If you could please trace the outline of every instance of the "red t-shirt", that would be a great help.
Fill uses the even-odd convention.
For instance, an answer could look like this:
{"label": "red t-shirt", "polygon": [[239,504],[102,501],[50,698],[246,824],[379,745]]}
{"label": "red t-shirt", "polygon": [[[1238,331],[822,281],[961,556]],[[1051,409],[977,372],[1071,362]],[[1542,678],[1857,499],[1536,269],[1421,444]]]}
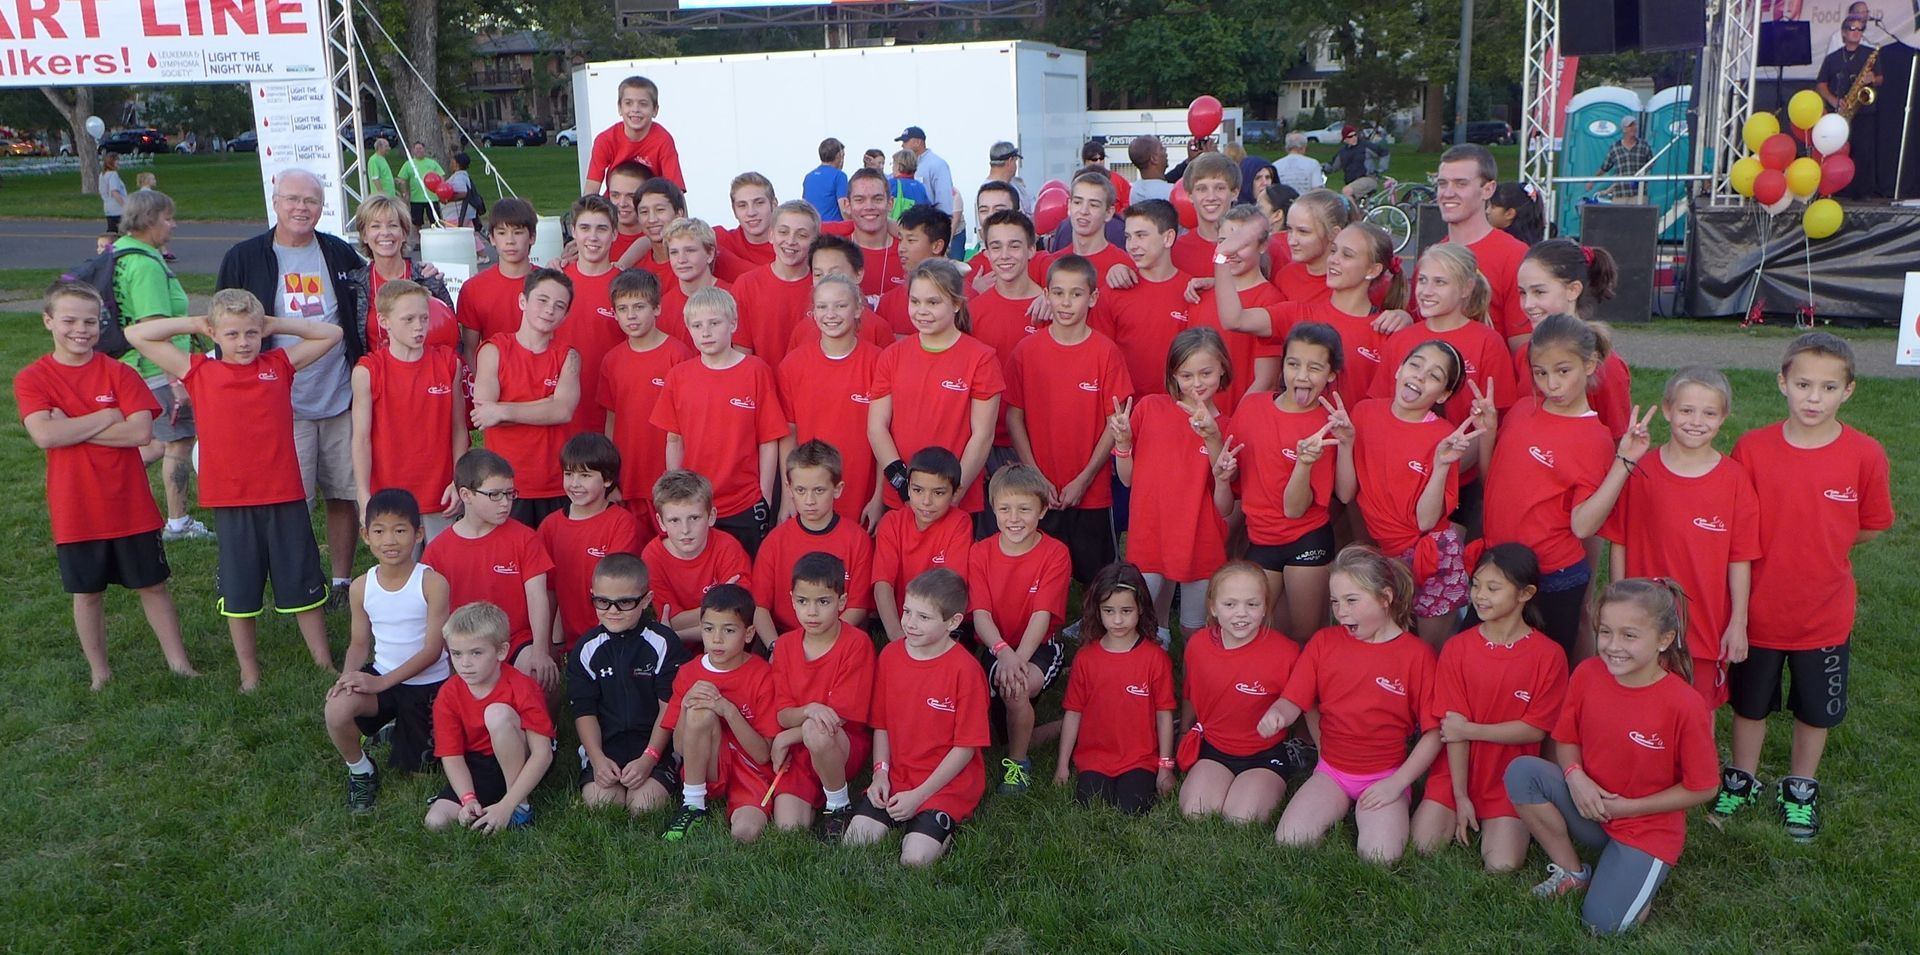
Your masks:
{"label": "red t-shirt", "polygon": [[724,227],[715,227],[717,251],[723,252],[745,272],[771,263],[777,258],[772,241],[756,243],[750,241],[743,230]]}
{"label": "red t-shirt", "polygon": [[[482,431],[485,446],[504,457],[513,468],[516,489],[520,497],[549,498],[564,495],[559,452],[572,432],[570,424],[542,425],[502,423]],[[554,396],[558,387],[570,349],[555,337],[544,351],[534,352],[521,345],[515,335],[500,335],[486,342],[498,351],[499,402],[534,402]]]}
{"label": "red t-shirt", "polygon": [[1311,272],[1307,263],[1291,261],[1289,252],[1283,252],[1285,264],[1276,267],[1270,282],[1281,293],[1283,300],[1302,303],[1324,300],[1331,296],[1331,290],[1325,285],[1325,274],[1316,275]]}
{"label": "red t-shirt", "polygon": [[[1360,506],[1368,531],[1384,553],[1397,556],[1409,551],[1424,533],[1417,522],[1417,502],[1432,474],[1434,450],[1454,429],[1432,412],[1421,422],[1405,422],[1395,415],[1390,400],[1367,400],[1349,409],[1355,430],[1354,466],[1358,484],[1356,503]],[[1458,467],[1448,470],[1442,515],[1452,512],[1458,501]]]}
{"label": "red t-shirt", "polygon": [[1171,659],[1151,636],[1142,636],[1125,652],[1110,651],[1098,639],[1084,646],[1074,657],[1062,709],[1081,714],[1080,726],[1071,760],[1076,769],[1112,777],[1136,770],[1154,771],[1158,768],[1159,750],[1157,714],[1175,710]]}
{"label": "red t-shirt", "polygon": [[690,347],[670,337],[649,351],[635,351],[631,346],[616,346],[603,357],[597,400],[612,416],[611,437],[621,454],[622,464],[619,485],[624,501],[650,501],[653,484],[665,471],[665,432],[650,421],[665,384],[667,374],[673,367],[696,358]]}
{"label": "red t-shirt", "polygon": [[[662,711],[661,726],[670,730],[677,727],[686,693],[698,682],[711,682],[723,698],[737,707],[752,730],[769,741],[780,732],[772,666],[764,658],[748,653],[737,667],[725,671],[713,669],[709,657],[704,654],[680,667],[674,678],[672,696]],[[708,797],[728,804],[730,809],[742,806],[757,806],[770,786],[774,773],[770,766],[746,755],[730,723],[722,720],[718,771],[709,781]]]}
{"label": "red t-shirt", "polygon": [[490,732],[485,721],[485,709],[496,703],[508,704],[520,718],[523,730],[552,739],[555,734],[553,720],[547,709],[545,695],[538,682],[510,665],[502,664],[494,688],[483,697],[476,697],[471,686],[458,677],[446,680],[435,697],[433,708],[434,756],[441,758],[472,755],[494,755]]}
{"label": "red t-shirt", "polygon": [[804,631],[796,629],[781,636],[771,656],[777,711],[818,703],[828,706],[845,722],[849,735],[864,728],[869,721],[877,657],[872,640],[863,629],[842,624],[832,646],[817,658],[807,659]]}
{"label": "red t-shirt", "polygon": [[[1089,256],[1083,256],[1093,264],[1096,274],[1096,287],[1103,292],[1109,288],[1107,281],[1109,271],[1116,265],[1136,269],[1135,264],[1124,248],[1106,240],[1103,233],[1099,238],[1106,244],[1100,251]],[[1044,289],[1048,284],[1047,274],[1053,263],[1069,254],[1078,254],[1070,244],[1065,248],[1057,251],[1036,253],[1029,273]]]}
{"label": "red t-shirt", "polygon": [[821,234],[831,234],[851,238],[859,245],[863,256],[861,287],[864,294],[870,297],[882,296],[890,290],[905,285],[905,269],[899,255],[898,240],[889,238],[885,247],[871,248],[862,243],[852,220],[822,223]]}
{"label": "red t-shirt", "polygon": [[[1529,249],[1526,244],[1503,230],[1496,228],[1483,238],[1466,246],[1474,254],[1478,270],[1488,281],[1491,291],[1488,319],[1503,339],[1531,334],[1532,323],[1523,310],[1518,284],[1517,272]],[[1417,288],[1417,267],[1408,275],[1410,288]],[[1408,309],[1416,318],[1420,317],[1417,302],[1409,302]],[[1442,237],[1441,243],[1451,241]]]}
{"label": "red t-shirt", "polygon": [[429,345],[420,359],[409,363],[396,358],[387,348],[362,356],[358,365],[367,370],[372,413],[370,429],[371,464],[368,489],[401,488],[411,492],[424,513],[440,512],[442,496],[453,480],[453,405],[461,380],[461,363],[457,353],[450,347]]}
{"label": "red t-shirt", "polygon": [[1142,277],[1133,287],[1111,293],[1111,312],[1115,330],[1112,336],[1123,354],[1137,397],[1163,393],[1168,355],[1172,343],[1179,333],[1191,326],[1190,311],[1193,306],[1183,297],[1190,278],[1186,273],[1177,272],[1166,281],[1155,282]]}
{"label": "red t-shirt", "polygon": [[[1094,331],[1079,344],[1063,345],[1049,332],[1029,336],[1016,347],[1006,369],[1006,406],[1022,410],[1034,461],[1044,476],[1061,490],[1081,474],[1106,432],[1105,418],[1112,413],[1115,400],[1129,399],[1135,392],[1121,350],[1106,336]],[[1110,459],[1102,462],[1077,507],[1084,510],[1111,507]]]}
{"label": "red t-shirt", "polygon": [[[966,262],[968,271],[966,283],[966,287],[969,297],[977,293],[973,291],[975,281],[984,276],[991,276],[993,271],[988,257],[982,249]],[[1035,254],[1030,258],[1027,270],[1028,276],[1044,288],[1047,284],[1047,268],[1052,256],[1063,253],[1050,253],[1036,250]],[[899,301],[903,315],[906,302],[903,291]],[[1131,261],[1122,250],[1124,261],[1130,265]]]}
{"label": "red t-shirt", "polygon": [[[1217,294],[1211,289],[1202,294],[1200,302],[1191,309],[1190,316],[1194,327],[1211,327],[1221,335],[1227,347],[1233,380],[1221,392],[1220,406],[1227,413],[1233,413],[1254,380],[1257,359],[1267,357],[1278,358],[1282,355],[1284,335],[1263,337],[1226,329],[1220,324]],[[1275,309],[1285,304],[1277,292],[1268,284],[1262,282],[1239,292],[1243,308]]]}
{"label": "red t-shirt", "polygon": [[570,508],[551,513],[538,528],[538,538],[554,564],[548,582],[559,612],[567,649],[571,650],[581,635],[593,629],[599,622],[591,602],[593,574],[601,559],[616,553],[639,554],[642,536],[632,511],[622,507],[610,506],[598,514],[578,521],[570,516]]}
{"label": "red t-shirt", "polygon": [[[424,343],[426,347],[446,347],[458,350],[461,336],[456,310],[436,297],[429,295],[429,330]],[[374,302],[370,300],[365,318],[366,348],[369,353],[386,349],[388,342],[388,333],[381,323]],[[375,270],[370,269],[370,294],[376,294],[385,281]]]}
{"label": "red t-shirt", "polygon": [[[1604,790],[1628,799],[1647,797],[1679,784],[1692,791],[1712,791],[1718,783],[1720,766],[1713,736],[1713,721],[1700,697],[1681,679],[1670,673],[1646,687],[1630,688],[1619,683],[1597,656],[1579,665],[1570,676],[1565,702],[1551,738],[1577,746],[1584,773]],[[1686,832],[1686,811],[1674,811],[1605,821],[1601,824],[1609,837],[1674,866],[1681,856]]]}
{"label": "red t-shirt", "polygon": [[[1617,443],[1631,425],[1632,403],[1630,369],[1617,353],[1608,353],[1588,387],[1589,406]],[[1523,388],[1537,398],[1543,396],[1533,381],[1530,360],[1530,343],[1524,343],[1512,357],[1517,391]]]}
{"label": "red t-shirt", "polygon": [[973,543],[972,521],[964,511],[954,508],[923,530],[918,527],[912,509],[900,508],[886,512],[876,530],[875,555],[872,578],[874,582],[886,582],[892,584],[896,606],[903,600],[907,584],[921,573],[936,567],[951,570],[963,576],[967,573],[969,551]]}
{"label": "red t-shirt", "polygon": [[747,588],[751,583],[752,567],[743,547],[731,534],[710,531],[706,546],[700,554],[690,559],[680,558],[667,548],[665,540],[658,538],[646,544],[641,555],[648,568],[656,612],[662,620],[669,620],[677,614],[698,608],[707,590],[720,583],[735,583]]}
{"label": "red t-shirt", "polygon": [[[46,451],[47,504],[55,544],[114,539],[156,531],[163,525],[137,447],[108,447],[91,441]],[[40,411],[58,411],[67,418],[77,418],[113,407],[125,417],[144,411],[156,416],[161,410],[141,377],[128,365],[95,351],[85,365],[67,366],[46,355],[20,371],[14,380],[14,395],[22,419]]]}
{"label": "red t-shirt", "polygon": [[1208,277],[1214,273],[1213,256],[1217,253],[1218,240],[1204,238],[1197,229],[1183,231],[1176,240],[1171,251],[1172,261],[1178,270],[1192,276]]}
{"label": "red t-shirt", "polygon": [[1274,546],[1289,544],[1329,523],[1328,504],[1332,496],[1336,461],[1335,449],[1329,448],[1311,468],[1312,500],[1300,518],[1287,518],[1284,508],[1285,489],[1296,467],[1298,442],[1318,431],[1328,420],[1328,412],[1317,405],[1299,413],[1283,412],[1276,404],[1273,392],[1251,392],[1234,419],[1233,438],[1245,445],[1238,455],[1239,471],[1237,480],[1252,544]]}
{"label": "red t-shirt", "polygon": [[1888,459],[1882,446],[1870,436],[1843,424],[1839,438],[1821,448],[1798,448],[1788,443],[1778,422],[1746,433],[1736,444],[1731,456],[1751,474],[1759,505],[1759,555],[1753,564],[1748,635],[1753,646],[1782,650],[1819,649],[1849,641],[1857,605],[1857,592],[1849,551],[1861,530],[1881,530],[1892,526],[1894,513],[1890,496]]}
{"label": "red t-shirt", "polygon": [[[890,325],[876,312],[871,309],[865,309],[859,320],[859,324],[855,334],[858,341],[873,345],[876,350],[882,350],[894,343],[896,338]],[[791,328],[784,353],[789,355],[796,351],[809,347],[819,348],[824,337],[810,310],[802,319]]]}
{"label": "red t-shirt", "polygon": [[555,333],[554,340],[580,354],[580,398],[573,415],[569,435],[588,431],[604,432],[606,409],[600,404],[598,383],[602,360],[609,351],[627,339],[615,318],[609,294],[610,285],[621,270],[614,268],[595,276],[587,276],[580,272],[577,263],[566,267],[565,272],[573,280],[574,288],[567,318]]}
{"label": "red t-shirt", "polygon": [[[629,249],[645,235],[644,230],[628,233],[619,231],[616,224],[616,231],[610,247],[610,259],[617,263],[625,256]],[[672,277],[669,273],[665,278],[666,282],[671,282]],[[650,268],[650,271],[658,271]]]}
{"label": "red t-shirt", "polygon": [[1349,409],[1366,399],[1375,387],[1376,379],[1383,376],[1391,379],[1398,367],[1384,364],[1388,338],[1372,328],[1372,315],[1357,316],[1341,311],[1328,297],[1308,302],[1282,302],[1269,306],[1273,327],[1272,344],[1263,353],[1283,355],[1285,338],[1296,325],[1306,322],[1322,323],[1333,327],[1341,340],[1343,355],[1343,368],[1330,384],[1329,389],[1339,395]]}
{"label": "red t-shirt", "polygon": [[1407,758],[1409,738],[1439,726],[1428,710],[1436,660],[1433,649],[1415,634],[1403,633],[1383,643],[1370,643],[1357,639],[1343,627],[1335,626],[1319,630],[1309,642],[1289,678],[1282,696],[1303,710],[1319,709],[1322,759],[1343,772],[1360,775],[1396,770]]}
{"label": "red t-shirt", "polygon": [[[1434,409],[1450,423],[1456,426],[1470,416],[1473,393],[1467,383],[1475,383],[1484,395],[1491,383],[1497,409],[1504,414],[1520,397],[1519,386],[1512,374],[1511,354],[1504,339],[1489,325],[1483,322],[1470,322],[1457,329],[1437,333],[1421,321],[1387,337],[1383,350],[1383,358],[1373,378],[1367,397],[1390,400],[1398,382],[1399,370],[1413,351],[1426,342],[1438,339],[1451,344],[1462,357],[1463,375],[1459,391]],[[1477,460],[1469,456],[1458,465],[1461,484],[1468,484],[1479,477]]]}
{"label": "red t-shirt", "polygon": [[765,538],[755,556],[751,590],[757,605],[769,611],[780,633],[800,627],[792,606],[792,575],[794,566],[803,557],[816,551],[838,557],[846,567],[844,583],[848,609],[873,609],[871,571],[873,559],[873,541],[855,520],[836,515],[827,529],[819,531],[810,530],[796,517],[777,525]]}
{"label": "red t-shirt", "polygon": [[1196,722],[1202,726],[1204,741],[1228,756],[1246,756],[1267,750],[1282,740],[1261,736],[1256,729],[1260,720],[1285,687],[1301,654],[1297,644],[1275,629],[1263,628],[1247,643],[1231,650],[1224,646],[1219,630],[1211,625],[1185,643],[1183,697],[1193,705]]}
{"label": "red t-shirt", "polygon": [[602,183],[603,192],[609,170],[628,160],[636,160],[645,165],[655,176],[670,179],[684,191],[686,184],[673,136],[657,122],[651,122],[646,132],[636,141],[628,136],[623,123],[616,123],[596,135],[592,144],[586,178]]}
{"label": "red t-shirt", "polygon": [[[681,290],[677,278],[671,277],[663,282],[661,290],[661,302],[657,313],[656,324],[662,332],[691,349],[692,341],[685,323],[684,310],[690,296]],[[732,292],[732,286],[728,281],[716,278],[713,287]]]}
{"label": "red t-shirt", "polygon": [[[1566,653],[1555,641],[1532,630],[1508,647],[1487,641],[1477,626],[1449,639],[1440,653],[1429,706],[1430,725],[1438,726],[1448,712],[1457,712],[1471,722],[1487,725],[1521,720],[1545,733],[1554,730],[1565,695],[1568,678]],[[1517,757],[1540,754],[1539,743],[1513,744],[1476,741],[1469,743],[1467,790],[1479,819],[1517,816],[1504,785],[1505,768]],[[1453,778],[1445,747],[1430,770],[1424,798],[1455,809]]]}
{"label": "red t-shirt", "polygon": [[844,490],[833,506],[836,514],[856,522],[875,490],[877,467],[867,431],[871,400],[871,387],[881,350],[863,341],[841,358],[829,358],[818,345],[791,350],[775,373],[783,405],[799,444],[819,438],[841,452]]}
{"label": "red t-shirt", "polygon": [[[996,359],[1004,371],[1017,345],[1041,330],[1026,311],[1040,295],[1024,299],[1009,299],[995,287],[978,294],[969,301],[968,307],[972,322],[972,336],[993,347]],[[1011,439],[1006,424],[1006,403],[1004,399],[996,423],[995,446],[1011,448]]]}
{"label": "red t-shirt", "polygon": [[199,504],[205,507],[241,507],[303,501],[307,498],[293,438],[292,388],[295,371],[284,349],[270,349],[248,364],[227,363],[196,353],[190,357],[190,370],[183,379],[197,422],[200,464],[197,476]]}
{"label": "red t-shirt", "polygon": [[966,578],[969,586],[969,613],[986,610],[1003,637],[1010,645],[1018,646],[1033,615],[1043,612],[1050,614],[1048,629],[1043,642],[1050,642],[1054,633],[1064,626],[1068,591],[1071,580],[1071,559],[1065,544],[1036,530],[1038,541],[1030,551],[1016,557],[1003,551],[1003,535],[998,534],[970,545]]}
{"label": "red t-shirt", "polygon": [[788,431],[771,368],[757,356],[743,355],[730,368],[712,369],[699,359],[681,363],[668,371],[665,384],[649,421],[664,432],[681,435],[684,450],[683,467],[708,477],[714,486],[714,505],[719,516],[728,517],[748,510],[761,500],[759,448],[763,443],[779,441]]}
{"label": "red t-shirt", "polygon": [[1543,411],[1532,397],[1522,398],[1501,422],[1486,483],[1484,533],[1489,546],[1516,540],[1534,549],[1544,574],[1560,571],[1585,559],[1584,546],[1571,529],[1573,507],[1591,496],[1605,478],[1615,456],[1614,442],[1594,415],[1571,417]]}
{"label": "red t-shirt", "polygon": [[[1127,557],[1145,573],[1160,574],[1178,583],[1207,579],[1226,559],[1226,523],[1214,505],[1212,466],[1205,442],[1193,429],[1188,414],[1165,393],[1142,396],[1134,406],[1130,419],[1136,463],[1133,467]],[[1216,418],[1221,434],[1232,434],[1232,423],[1224,413]]]}
{"label": "red t-shirt", "polygon": [[794,326],[809,322],[813,286],[809,274],[790,282],[773,274],[771,265],[750,271],[739,279],[733,290],[740,316],[733,343],[740,347],[750,349],[771,367],[779,364],[784,355]]}
{"label": "red t-shirt", "polygon": [[1723,458],[1705,476],[1683,478],[1667,467],[1658,449],[1642,457],[1601,530],[1599,535],[1627,548],[1626,573],[1632,577],[1667,577],[1679,582],[1686,597],[1686,643],[1693,658],[1710,661],[1722,659],[1721,640],[1732,614],[1727,567],[1730,563],[1755,560],[1761,555],[1759,502],[1745,467],[1731,458]]}
{"label": "red t-shirt", "polygon": [[525,277],[511,278],[503,275],[497,265],[480,272],[462,284],[457,298],[456,319],[460,325],[477,331],[482,342],[503,334],[511,334],[517,331],[522,321],[519,299],[524,287]]}
{"label": "red t-shirt", "polygon": [[[654,259],[652,250],[640,256],[631,267],[645,270],[654,274],[664,294],[665,289],[677,284],[677,277],[671,268],[670,262],[665,256],[663,244],[657,243],[651,248],[660,252],[662,258]],[[636,233],[625,242],[629,247],[645,233]],[[625,249],[617,249],[615,253],[615,262],[624,254]],[[616,237],[617,246],[620,237]]]}
{"label": "red t-shirt", "polygon": [[509,520],[478,538],[463,537],[457,526],[435,537],[426,547],[422,561],[440,573],[448,582],[450,607],[457,608],[476,601],[485,601],[500,607],[509,618],[511,654],[532,642],[526,585],[554,571],[555,565],[535,531],[517,521]]}
{"label": "red t-shirt", "polygon": [[[991,346],[964,334],[942,352],[926,351],[918,338],[903,339],[883,351],[876,364],[871,398],[893,398],[889,429],[902,460],[909,460],[924,447],[941,446],[961,457],[972,436],[972,402],[993,399],[1006,389],[1001,367]],[[957,505],[970,514],[983,509],[983,480],[976,479],[964,492]],[[884,492],[888,507],[904,506],[890,485]]]}
{"label": "red t-shirt", "polygon": [[929,779],[954,747],[967,747],[975,750],[959,774],[924,801],[921,811],[945,812],[957,822],[964,822],[977,806],[985,790],[984,762],[979,751],[990,744],[985,671],[966,649],[954,644],[932,660],[914,659],[904,640],[888,644],[878,655],[871,715],[873,729],[887,732],[890,787],[895,794],[914,789]]}
{"label": "red t-shirt", "polygon": [[887,325],[891,334],[901,337],[913,336],[918,333],[912,322],[910,313],[907,288],[903,283],[881,295],[873,308]]}

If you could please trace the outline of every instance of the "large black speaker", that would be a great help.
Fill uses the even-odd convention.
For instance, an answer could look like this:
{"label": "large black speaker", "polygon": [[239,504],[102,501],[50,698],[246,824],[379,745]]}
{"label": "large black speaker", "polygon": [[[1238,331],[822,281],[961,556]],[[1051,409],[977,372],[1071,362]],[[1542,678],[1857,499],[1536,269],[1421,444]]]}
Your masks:
{"label": "large black speaker", "polygon": [[1582,244],[1604,249],[1612,255],[1619,269],[1614,297],[1600,304],[1595,317],[1611,323],[1632,323],[1648,321],[1651,317],[1659,210],[1652,206],[1601,203],[1584,206],[1582,210]]}
{"label": "large black speaker", "polygon": [[1415,212],[1414,223],[1415,227],[1414,248],[1406,252],[1404,257],[1410,260],[1415,259],[1429,247],[1439,243],[1447,237],[1447,226],[1439,211],[1437,204],[1432,202],[1419,205]]}
{"label": "large black speaker", "polygon": [[1698,50],[1704,47],[1706,40],[1706,0],[1638,0],[1638,34],[1639,48],[1647,51]]}
{"label": "large black speaker", "polygon": [[1559,0],[1560,53],[1567,56],[1606,54],[1636,50],[1689,50],[1703,48],[1706,35],[1706,0]]}
{"label": "large black speaker", "polygon": [[1756,65],[1764,67],[1783,67],[1813,64],[1810,23],[1804,20],[1764,21],[1760,26]]}

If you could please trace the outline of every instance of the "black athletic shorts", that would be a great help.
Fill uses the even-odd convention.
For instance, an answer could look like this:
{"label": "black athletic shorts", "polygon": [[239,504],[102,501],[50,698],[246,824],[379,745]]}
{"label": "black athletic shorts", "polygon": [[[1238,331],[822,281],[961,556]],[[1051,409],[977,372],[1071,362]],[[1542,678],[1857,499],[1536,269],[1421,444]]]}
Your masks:
{"label": "black athletic shorts", "polygon": [[1456,510],[1449,515],[1449,520],[1467,529],[1465,540],[1477,539],[1480,535],[1484,514],[1484,479],[1477,475],[1473,481],[1463,484],[1459,487]]}
{"label": "black athletic shorts", "polygon": [[[472,778],[473,791],[483,807],[498,803],[506,797],[508,790],[508,783],[496,758],[492,754],[466,753],[463,758]],[[428,803],[441,800],[459,804],[460,798],[449,782]]]}
{"label": "black athletic shorts", "polygon": [[1274,545],[1251,543],[1245,557],[1268,571],[1279,572],[1288,567],[1321,567],[1330,565],[1337,548],[1332,524],[1329,522],[1289,543]]}
{"label": "black athletic shorts", "polygon": [[[1036,649],[1029,662],[1043,673],[1041,692],[1051,686],[1064,668],[1064,653],[1059,642],[1055,640],[1049,640]],[[988,655],[984,661],[987,673],[990,698],[997,698],[997,686],[994,681],[999,665],[999,658]]]}
{"label": "black athletic shorts", "polygon": [[1116,776],[1109,776],[1089,771],[1080,771],[1076,776],[1074,797],[1081,805],[1088,805],[1097,800],[1115,806],[1128,815],[1139,815],[1149,811],[1158,800],[1157,779],[1154,771],[1135,769]]}
{"label": "black athletic shorts", "polygon": [[937,810],[925,810],[904,821],[895,820],[885,809],[875,806],[864,792],[853,803],[853,814],[873,819],[892,829],[897,829],[907,833],[916,833],[933,838],[944,843],[953,838],[957,828],[957,822],[946,812]]}
{"label": "black athletic shorts", "polygon": [[[659,782],[671,797],[681,793],[682,780],[679,770],[679,758],[677,753],[668,751],[649,774],[649,778]],[[645,751],[645,738],[641,737],[637,743],[623,743],[616,737],[614,741],[604,743],[603,751],[617,766],[623,768],[630,762],[643,756]],[[577,782],[578,788],[583,788],[594,780],[594,772],[583,745],[578,751],[581,766]]]}
{"label": "black athletic shorts", "polygon": [[1099,570],[1115,562],[1118,552],[1111,508],[1075,508],[1047,511],[1039,526],[1042,532],[1061,541],[1067,546],[1071,560],[1073,579],[1086,586]]}
{"label": "black athletic shorts", "polygon": [[755,557],[759,547],[771,529],[771,508],[766,500],[762,499],[749,508],[733,515],[718,518],[714,525],[715,529],[726,532],[738,540],[750,558]]}
{"label": "black athletic shorts", "polygon": [[[1831,647],[1790,651],[1751,647],[1746,660],[1731,665],[1728,672],[1729,701],[1734,713],[1743,719],[1760,720],[1781,709],[1783,700],[1798,721],[1816,728],[1829,729],[1839,725],[1845,718],[1848,706],[1847,693],[1850,670],[1850,642]],[[1788,685],[1784,694],[1781,688],[1784,671]]]}
{"label": "black athletic shorts", "polygon": [[1236,776],[1251,770],[1262,769],[1269,770],[1284,778],[1302,770],[1310,770],[1312,766],[1299,766],[1295,764],[1284,737],[1266,750],[1243,756],[1230,755],[1216,748],[1203,736],[1200,746],[1199,759],[1210,760],[1226,767]]}
{"label": "black athletic shorts", "polygon": [[[432,704],[445,682],[441,681],[427,684],[398,684],[376,695],[376,712],[370,716],[356,717],[356,723],[362,736],[373,736],[389,722],[395,723],[387,765],[391,769],[405,774],[421,770],[430,761],[433,747],[432,726]],[[369,664],[363,672],[378,674]]]}
{"label": "black athletic shorts", "polygon": [[73,594],[103,593],[110,584],[137,590],[166,582],[171,577],[160,533],[156,530],[117,538],[77,542],[56,545],[57,564],[65,592]]}
{"label": "black athletic shorts", "polygon": [[273,585],[275,610],[285,615],[318,609],[326,603],[330,592],[313,532],[307,503],[303,500],[276,504],[212,509],[219,538],[216,583],[220,614],[229,617],[254,617],[264,612],[264,593],[269,580]]}
{"label": "black athletic shorts", "polygon": [[511,506],[510,517],[536,530],[549,515],[566,509],[569,505],[569,499],[563,495],[555,497],[517,497]]}

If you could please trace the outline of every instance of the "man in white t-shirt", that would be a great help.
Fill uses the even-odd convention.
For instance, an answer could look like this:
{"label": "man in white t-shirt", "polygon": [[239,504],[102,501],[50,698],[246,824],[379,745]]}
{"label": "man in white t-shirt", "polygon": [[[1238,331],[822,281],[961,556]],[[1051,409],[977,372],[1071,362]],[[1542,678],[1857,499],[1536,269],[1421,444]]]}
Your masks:
{"label": "man in white t-shirt", "polygon": [[1290,187],[1300,194],[1325,186],[1326,178],[1320,163],[1305,155],[1308,140],[1301,132],[1290,132],[1285,138],[1287,154],[1275,163],[1276,182]]}

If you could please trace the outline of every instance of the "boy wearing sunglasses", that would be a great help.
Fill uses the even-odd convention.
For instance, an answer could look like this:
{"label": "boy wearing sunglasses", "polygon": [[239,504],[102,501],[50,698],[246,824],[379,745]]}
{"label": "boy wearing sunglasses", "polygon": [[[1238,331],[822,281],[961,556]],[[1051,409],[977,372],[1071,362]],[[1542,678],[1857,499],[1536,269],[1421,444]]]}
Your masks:
{"label": "boy wearing sunglasses", "polygon": [[581,746],[579,786],[589,807],[622,804],[635,815],[667,806],[680,795],[680,775],[670,746],[672,733],[660,724],[678,669],[692,658],[689,649],[654,615],[648,569],[641,559],[629,553],[613,553],[600,560],[592,576],[591,601],[600,625],[584,634],[568,665],[568,689]]}

